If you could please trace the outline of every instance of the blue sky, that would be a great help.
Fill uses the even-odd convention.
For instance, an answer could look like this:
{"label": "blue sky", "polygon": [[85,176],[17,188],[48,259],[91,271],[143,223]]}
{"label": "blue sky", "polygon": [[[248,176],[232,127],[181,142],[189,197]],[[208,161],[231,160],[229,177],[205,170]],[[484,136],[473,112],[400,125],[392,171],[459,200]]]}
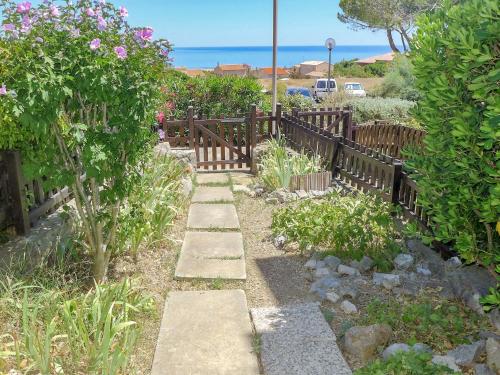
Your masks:
{"label": "blue sky", "polygon": [[[167,38],[178,47],[209,46],[264,46],[272,44],[272,0],[111,0],[117,5],[127,6],[130,15],[129,20],[131,24],[149,26],[155,28],[155,36]],[[338,0],[279,0],[280,15],[279,24],[279,44],[284,45],[321,45],[327,37],[333,36],[339,45],[387,45],[385,33],[365,31],[353,31],[337,19],[338,7]]]}
{"label": "blue sky", "polygon": [[[272,46],[272,0],[107,0],[119,6],[124,4],[130,12],[129,22],[133,25],[154,27],[156,37],[166,38],[177,47],[240,46]],[[323,45],[325,38],[334,37],[339,45],[387,45],[385,32],[353,31],[337,19],[339,0],[279,0],[279,44],[292,46]],[[36,4],[43,0],[31,0]]]}

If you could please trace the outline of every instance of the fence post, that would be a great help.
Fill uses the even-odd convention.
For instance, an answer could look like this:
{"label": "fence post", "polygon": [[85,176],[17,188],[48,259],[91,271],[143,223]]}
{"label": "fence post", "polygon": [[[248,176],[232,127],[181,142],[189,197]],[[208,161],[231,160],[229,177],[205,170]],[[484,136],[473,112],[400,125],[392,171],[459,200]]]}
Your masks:
{"label": "fence post", "polygon": [[189,131],[189,147],[191,150],[194,149],[194,139],[195,135],[194,124],[194,110],[193,106],[189,106],[187,112]]}
{"label": "fence post", "polygon": [[24,235],[28,233],[30,229],[30,224],[28,210],[26,202],[26,198],[24,192],[24,184],[21,169],[21,157],[19,151],[8,151],[6,153],[7,169],[9,185],[9,194],[12,200],[12,215],[14,219],[17,235]]}
{"label": "fence post", "polygon": [[394,170],[392,182],[391,201],[394,204],[399,204],[399,195],[402,177],[402,168],[403,166],[402,162],[398,161],[393,161]]}
{"label": "fence post", "polygon": [[342,144],[343,139],[337,136],[333,136],[335,137],[330,140],[334,143],[334,148],[332,153],[331,168],[332,174],[332,178],[335,178],[338,160],[341,150],[342,146],[343,148],[343,142]]}
{"label": "fence post", "polygon": [[277,103],[276,107],[275,124],[275,133],[272,135],[274,135],[279,139],[281,136],[281,125],[282,111],[282,107],[281,103]]}
{"label": "fence post", "polygon": [[257,139],[257,128],[256,124],[257,120],[257,107],[254,103],[251,107],[250,118],[250,131],[251,153],[251,173],[256,174],[257,172],[257,164],[255,158],[255,150]]}
{"label": "fence post", "polygon": [[345,113],[347,114],[343,116],[343,119],[342,124],[343,122],[342,130],[342,134],[345,139],[352,140],[352,108],[353,107],[349,106],[344,108],[344,115]]}

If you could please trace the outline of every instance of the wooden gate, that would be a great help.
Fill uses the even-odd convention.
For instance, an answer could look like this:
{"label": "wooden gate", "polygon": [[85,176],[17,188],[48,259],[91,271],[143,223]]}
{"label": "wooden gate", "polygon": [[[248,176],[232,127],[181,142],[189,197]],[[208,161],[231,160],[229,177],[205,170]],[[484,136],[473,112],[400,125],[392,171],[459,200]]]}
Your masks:
{"label": "wooden gate", "polygon": [[163,129],[166,136],[165,139],[174,147],[188,147],[195,150],[198,168],[215,170],[236,169],[251,169],[253,160],[253,150],[258,143],[271,138],[273,133],[273,120],[279,124],[281,116],[281,107],[278,107],[277,115],[257,113],[257,107],[253,105],[249,114],[243,117],[208,119],[198,119],[194,117],[193,109],[189,107],[187,119],[183,120],[170,119],[163,122]]}

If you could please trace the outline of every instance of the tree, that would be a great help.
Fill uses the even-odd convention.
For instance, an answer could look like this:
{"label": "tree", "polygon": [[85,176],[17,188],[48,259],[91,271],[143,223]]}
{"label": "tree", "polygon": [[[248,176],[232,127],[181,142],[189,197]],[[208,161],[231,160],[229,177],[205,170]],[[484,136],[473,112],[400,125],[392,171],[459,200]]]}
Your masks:
{"label": "tree", "polygon": [[28,1],[17,3],[11,0],[2,0],[3,17],[0,49],[2,65],[0,72],[0,134],[28,133],[29,137],[6,136],[10,143],[4,144],[0,139],[0,147],[15,147],[22,150],[27,177],[45,176],[48,187],[67,185],[71,187],[88,249],[94,260],[94,277],[99,282],[105,279],[108,265],[115,242],[118,214],[134,176],[134,168],[148,146],[151,135],[149,124],[153,123],[154,113],[160,102],[159,77],[165,67],[166,56],[170,48],[167,41],[153,41],[151,28],[131,28],[126,22],[127,10],[122,7],[118,9],[102,0],[80,0],[75,3],[69,0],[60,7],[47,0],[35,8]]}
{"label": "tree", "polygon": [[355,30],[361,29],[380,30],[386,30],[388,41],[391,48],[394,52],[399,52],[393,37],[393,32],[397,32],[401,39],[401,43],[406,52],[411,42],[411,35],[414,29],[416,18],[419,14],[435,9],[441,2],[441,0],[340,0],[340,7],[343,13],[338,13],[338,18],[343,22],[348,24]]}
{"label": "tree", "polygon": [[500,106],[498,62],[500,58],[499,38],[500,32],[500,13],[498,0],[466,0],[455,6],[451,1],[446,1],[442,9],[418,19],[417,30],[413,43],[412,60],[417,88],[421,96],[415,114],[417,120],[427,132],[422,150],[411,157],[407,164],[413,169],[419,190],[418,203],[423,206],[430,220],[434,238],[440,241],[452,243],[454,247],[467,262],[479,262],[500,271],[500,140],[499,113]]}

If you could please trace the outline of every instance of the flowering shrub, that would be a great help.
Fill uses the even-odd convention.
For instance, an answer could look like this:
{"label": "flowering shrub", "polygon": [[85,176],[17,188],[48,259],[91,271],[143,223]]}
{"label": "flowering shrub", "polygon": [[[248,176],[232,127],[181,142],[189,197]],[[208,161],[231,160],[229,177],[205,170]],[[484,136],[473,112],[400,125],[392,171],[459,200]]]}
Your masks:
{"label": "flowering shrub", "polygon": [[131,28],[126,21],[128,11],[101,0],[80,0],[74,3],[68,0],[60,7],[48,0],[35,7],[28,1],[17,3],[11,0],[0,0],[3,17],[0,34],[0,120],[0,148],[15,147],[23,151],[27,177],[46,176],[48,185],[68,185],[72,187],[88,247],[95,258],[95,276],[98,281],[104,278],[115,238],[117,218],[122,200],[126,197],[134,166],[142,156],[150,138],[149,124],[153,122],[155,108],[159,107],[161,92],[157,83],[165,67],[170,46],[166,40],[153,40],[153,30],[149,28]]}

